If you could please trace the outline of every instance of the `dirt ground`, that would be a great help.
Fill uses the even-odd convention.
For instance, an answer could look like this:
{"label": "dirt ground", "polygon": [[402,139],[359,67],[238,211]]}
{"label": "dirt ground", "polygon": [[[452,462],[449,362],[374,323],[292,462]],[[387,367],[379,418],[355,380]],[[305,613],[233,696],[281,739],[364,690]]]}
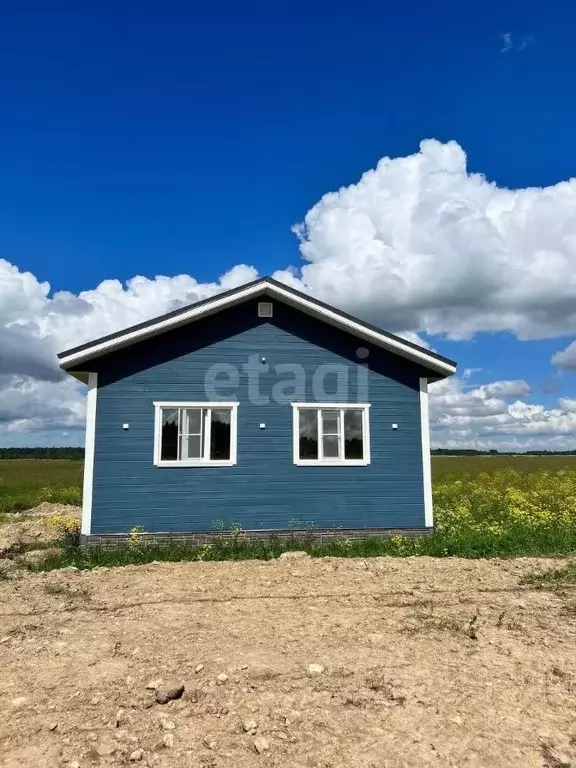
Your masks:
{"label": "dirt ground", "polygon": [[[62,504],[43,502],[36,507],[20,514],[11,514],[12,522],[3,522],[0,526],[0,575],[7,572],[17,563],[19,556],[14,557],[13,552],[23,546],[31,547],[37,544],[42,547],[59,536],[58,532],[50,523],[50,519],[54,516],[64,516],[80,520],[82,511],[80,507]],[[42,553],[37,550],[32,549],[31,552]]]}
{"label": "dirt ground", "polygon": [[[437,560],[429,558],[301,559],[264,562],[156,564],[81,572],[69,570],[17,575],[0,581],[0,764],[2,768],[119,766],[238,768],[282,766],[289,768],[396,768],[401,766],[555,768],[576,765],[576,614],[571,593],[557,594],[518,586],[522,573],[562,562],[524,559],[495,561]],[[157,704],[153,687],[172,682],[186,685],[182,699]]]}

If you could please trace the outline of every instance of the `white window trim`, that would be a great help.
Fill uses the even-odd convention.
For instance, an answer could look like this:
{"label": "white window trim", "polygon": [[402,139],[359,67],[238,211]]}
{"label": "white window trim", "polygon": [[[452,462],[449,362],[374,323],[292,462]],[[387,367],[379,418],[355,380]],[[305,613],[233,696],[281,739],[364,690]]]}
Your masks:
{"label": "white window trim", "polygon": [[[232,466],[237,464],[237,420],[238,402],[226,402],[222,401],[204,402],[176,401],[155,401],[153,404],[155,409],[154,432],[154,465],[158,467],[213,467]],[[194,408],[231,409],[230,459],[218,460],[203,459],[185,460],[161,460],[161,412],[163,408]]]}
{"label": "white window trim", "polygon": [[[362,403],[298,403],[292,403],[293,413],[293,463],[298,466],[332,467],[337,466],[366,466],[371,463],[370,444],[369,414],[370,404]],[[299,448],[299,409],[315,409],[319,411],[324,409],[341,410],[362,410],[363,438],[364,459],[300,459]],[[319,448],[321,436],[319,430]]]}

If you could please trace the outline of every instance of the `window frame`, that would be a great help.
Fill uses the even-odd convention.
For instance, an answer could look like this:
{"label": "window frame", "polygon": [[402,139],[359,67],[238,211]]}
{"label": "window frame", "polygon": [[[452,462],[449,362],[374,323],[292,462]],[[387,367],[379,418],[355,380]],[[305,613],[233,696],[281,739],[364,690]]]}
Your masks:
{"label": "window frame", "polygon": [[[352,466],[366,466],[371,463],[369,417],[369,410],[372,404],[364,403],[298,403],[292,403],[293,415],[293,464],[299,466],[332,467],[337,466],[341,467]],[[321,417],[321,410],[334,410],[340,412],[341,430],[339,434],[339,446],[341,445],[344,434],[344,410],[362,410],[363,459],[328,458],[308,459],[300,459],[299,410],[318,410],[318,443],[319,457],[323,450],[322,442]]]}
{"label": "window frame", "polygon": [[[172,401],[154,401],[154,445],[153,462],[156,467],[215,467],[232,466],[237,464],[237,415],[239,402],[212,401],[208,402]],[[162,409],[179,409],[193,408],[212,410],[230,409],[231,413],[230,432],[230,459],[197,459],[171,460],[161,459]],[[204,445],[210,445],[211,418],[209,420],[210,428],[204,433]],[[179,413],[179,423],[181,417]]]}

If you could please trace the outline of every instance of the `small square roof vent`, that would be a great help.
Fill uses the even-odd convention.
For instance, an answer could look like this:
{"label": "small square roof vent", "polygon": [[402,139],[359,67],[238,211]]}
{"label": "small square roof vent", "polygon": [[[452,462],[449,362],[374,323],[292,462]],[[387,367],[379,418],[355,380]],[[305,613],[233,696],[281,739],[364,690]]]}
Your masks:
{"label": "small square roof vent", "polygon": [[273,315],[273,304],[270,302],[258,302],[258,317],[267,318],[271,318]]}

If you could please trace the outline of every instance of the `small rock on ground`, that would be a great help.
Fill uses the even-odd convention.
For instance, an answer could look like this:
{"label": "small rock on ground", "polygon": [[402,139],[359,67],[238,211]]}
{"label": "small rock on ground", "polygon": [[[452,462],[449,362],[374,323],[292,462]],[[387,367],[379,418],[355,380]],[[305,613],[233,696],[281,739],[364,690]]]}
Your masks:
{"label": "small rock on ground", "polygon": [[257,728],[257,723],[254,719],[250,719],[243,722],[243,728],[245,732],[247,732],[258,729]]}
{"label": "small rock on ground", "polygon": [[326,670],[322,665],[315,663],[311,663],[308,667],[308,676],[314,677],[322,674]]}
{"label": "small rock on ground", "polygon": [[283,553],[279,556],[279,560],[283,560],[296,559],[305,558],[309,557],[308,553],[304,551],[288,551]]}
{"label": "small rock on ground", "polygon": [[184,684],[178,683],[169,683],[156,688],[155,693],[156,701],[160,704],[165,704],[172,700],[178,699],[183,695],[185,688]]}
{"label": "small rock on ground", "polygon": [[109,739],[105,738],[97,745],[96,751],[99,756],[104,757],[111,756],[116,751],[116,747],[114,743]]}
{"label": "small rock on ground", "polygon": [[142,749],[138,749],[133,751],[130,755],[129,759],[133,762],[142,760],[144,752],[144,750]]}
{"label": "small rock on ground", "polygon": [[270,749],[269,742],[263,737],[259,737],[254,740],[254,747],[257,753],[260,754]]}
{"label": "small rock on ground", "polygon": [[228,678],[228,675],[224,673],[222,673],[217,676],[217,680],[219,684],[223,684],[227,682]]}

